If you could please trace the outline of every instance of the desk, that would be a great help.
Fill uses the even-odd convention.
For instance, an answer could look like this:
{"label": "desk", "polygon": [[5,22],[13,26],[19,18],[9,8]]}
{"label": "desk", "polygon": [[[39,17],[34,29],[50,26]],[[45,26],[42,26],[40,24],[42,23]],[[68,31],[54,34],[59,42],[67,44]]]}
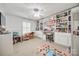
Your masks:
{"label": "desk", "polygon": [[17,43],[22,41],[20,36],[14,36],[13,39],[13,44]]}
{"label": "desk", "polygon": [[54,42],[53,36],[54,38],[54,33],[47,32],[45,33],[46,37],[46,41]]}

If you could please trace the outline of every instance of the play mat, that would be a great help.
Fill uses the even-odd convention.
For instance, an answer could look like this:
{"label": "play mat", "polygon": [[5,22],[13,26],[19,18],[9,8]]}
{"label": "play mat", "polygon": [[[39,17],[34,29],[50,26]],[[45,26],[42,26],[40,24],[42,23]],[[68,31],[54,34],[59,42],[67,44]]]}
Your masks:
{"label": "play mat", "polygon": [[54,45],[52,45],[48,43],[46,43],[42,44],[39,48],[38,46],[38,53],[39,51],[40,55],[45,56],[70,56],[71,54],[70,55],[69,51],[61,49],[60,49]]}

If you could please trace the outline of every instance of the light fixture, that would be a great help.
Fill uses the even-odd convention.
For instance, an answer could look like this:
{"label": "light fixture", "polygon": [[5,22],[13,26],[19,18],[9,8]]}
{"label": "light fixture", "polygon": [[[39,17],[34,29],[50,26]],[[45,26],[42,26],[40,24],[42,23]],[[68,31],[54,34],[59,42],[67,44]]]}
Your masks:
{"label": "light fixture", "polygon": [[38,8],[34,8],[33,10],[34,14],[34,17],[40,17],[40,13]]}
{"label": "light fixture", "polygon": [[37,13],[34,13],[34,17],[40,17],[39,12],[35,12]]}

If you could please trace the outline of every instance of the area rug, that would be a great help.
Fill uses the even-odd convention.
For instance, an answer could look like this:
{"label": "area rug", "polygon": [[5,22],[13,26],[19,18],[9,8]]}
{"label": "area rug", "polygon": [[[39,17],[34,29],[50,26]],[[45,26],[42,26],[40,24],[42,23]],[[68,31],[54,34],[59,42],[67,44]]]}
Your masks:
{"label": "area rug", "polygon": [[52,44],[45,42],[47,43],[45,43],[38,47],[38,52],[43,56],[70,56],[71,55],[68,50],[59,49],[57,46],[53,45],[50,45]]}

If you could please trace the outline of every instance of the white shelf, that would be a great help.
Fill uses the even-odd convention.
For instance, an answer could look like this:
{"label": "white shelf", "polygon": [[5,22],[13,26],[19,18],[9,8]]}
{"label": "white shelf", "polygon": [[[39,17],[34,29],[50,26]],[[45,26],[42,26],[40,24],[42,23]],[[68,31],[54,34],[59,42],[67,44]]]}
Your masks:
{"label": "white shelf", "polygon": [[66,27],[55,27],[58,28],[68,28]]}
{"label": "white shelf", "polygon": [[64,21],[62,22],[58,22],[61,23],[67,23],[72,21]]}

